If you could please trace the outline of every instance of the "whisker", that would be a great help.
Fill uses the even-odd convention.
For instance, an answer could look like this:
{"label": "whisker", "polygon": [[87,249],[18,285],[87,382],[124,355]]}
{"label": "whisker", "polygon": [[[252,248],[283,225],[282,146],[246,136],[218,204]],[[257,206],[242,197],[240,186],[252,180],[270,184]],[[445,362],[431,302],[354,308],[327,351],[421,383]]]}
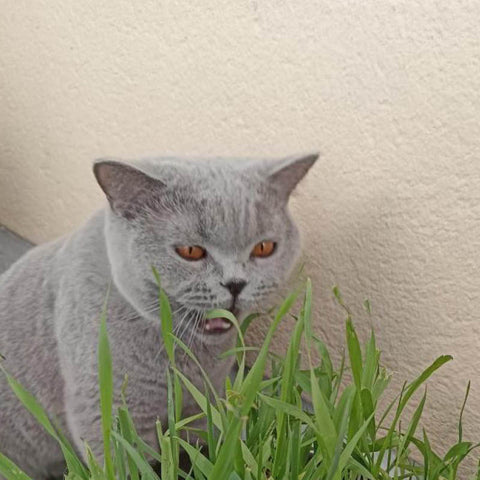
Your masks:
{"label": "whisker", "polygon": [[191,313],[194,312],[193,310],[189,309],[187,313],[182,320],[183,320],[184,325],[182,330],[180,334],[179,335],[179,339],[180,337],[183,341],[184,340],[183,336],[187,329],[189,325],[189,318],[188,318]]}
{"label": "whisker", "polygon": [[195,338],[195,334],[202,318],[202,313],[201,311],[197,311],[195,317],[195,319],[192,330],[191,329],[189,340],[187,344],[188,347],[189,345],[189,349],[193,347],[193,341]]}
{"label": "whisker", "polygon": [[[176,312],[180,312],[181,310],[185,310],[178,324],[176,324],[174,328],[172,330],[172,334],[173,334],[178,337],[179,337],[176,333],[182,325],[185,320],[188,316],[189,310],[186,306],[181,306],[180,308],[176,310]],[[154,361],[156,361],[161,353],[163,352],[165,347],[164,342],[160,347],[154,358]],[[174,345],[174,348],[176,348],[176,345]]]}

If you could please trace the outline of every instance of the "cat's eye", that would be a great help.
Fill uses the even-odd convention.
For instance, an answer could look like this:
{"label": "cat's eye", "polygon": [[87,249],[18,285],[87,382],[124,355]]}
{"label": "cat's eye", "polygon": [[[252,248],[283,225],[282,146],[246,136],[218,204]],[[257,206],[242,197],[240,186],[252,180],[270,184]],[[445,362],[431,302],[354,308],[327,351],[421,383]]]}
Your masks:
{"label": "cat's eye", "polygon": [[179,246],[175,249],[178,255],[185,259],[194,261],[199,260],[205,257],[206,253],[205,249],[199,246]]}
{"label": "cat's eye", "polygon": [[258,243],[254,246],[254,247],[251,253],[252,258],[253,257],[267,257],[273,254],[274,251],[276,246],[276,243],[272,241],[263,241]]}

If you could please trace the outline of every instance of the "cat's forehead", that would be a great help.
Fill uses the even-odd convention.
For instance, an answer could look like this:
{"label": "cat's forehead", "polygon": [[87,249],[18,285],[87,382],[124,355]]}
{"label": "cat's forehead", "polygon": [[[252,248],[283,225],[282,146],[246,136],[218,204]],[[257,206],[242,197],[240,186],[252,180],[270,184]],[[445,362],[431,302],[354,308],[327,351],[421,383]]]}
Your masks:
{"label": "cat's forehead", "polygon": [[202,191],[199,187],[199,191],[184,191],[175,196],[179,214],[175,216],[175,227],[180,234],[184,234],[192,241],[201,241],[206,244],[215,244],[220,248],[245,248],[259,237],[272,234],[277,229],[279,213],[275,206],[263,200],[261,195],[249,192],[240,188],[235,191],[230,190]]}
{"label": "cat's forehead", "polygon": [[177,184],[181,185],[186,184],[196,185],[200,187],[213,184],[221,188],[223,184],[227,188],[229,183],[239,183],[234,180],[241,180],[243,183],[250,178],[253,181],[258,177],[263,167],[267,165],[269,160],[265,159],[253,158],[213,157],[214,158],[188,157],[183,158],[167,157],[156,157],[141,160],[135,163],[145,172],[163,181],[168,185]]}
{"label": "cat's forehead", "polygon": [[261,159],[238,159],[234,158],[182,159],[161,158],[145,160],[138,164],[146,173],[160,180],[166,185],[167,191],[175,194],[179,202],[184,201],[190,205],[199,207],[208,211],[229,209],[234,211],[243,209],[247,203],[266,202],[269,195],[268,183],[262,174],[264,163]]}
{"label": "cat's forehead", "polygon": [[232,243],[242,245],[252,241],[256,236],[273,229],[276,218],[277,210],[274,200],[268,197],[260,186],[253,188],[249,183],[249,179],[236,178],[227,181],[223,188],[211,192],[207,184],[204,191],[199,186],[198,195],[193,201],[197,208],[196,214],[193,222],[202,238],[209,238],[213,236],[222,237]]}
{"label": "cat's forehead", "polygon": [[256,160],[227,159],[187,160],[154,159],[140,166],[145,172],[163,181],[166,185],[166,193],[173,211],[177,211],[175,227],[183,233],[215,243],[244,246],[261,234],[273,230],[276,219],[275,213],[280,207],[256,168]]}

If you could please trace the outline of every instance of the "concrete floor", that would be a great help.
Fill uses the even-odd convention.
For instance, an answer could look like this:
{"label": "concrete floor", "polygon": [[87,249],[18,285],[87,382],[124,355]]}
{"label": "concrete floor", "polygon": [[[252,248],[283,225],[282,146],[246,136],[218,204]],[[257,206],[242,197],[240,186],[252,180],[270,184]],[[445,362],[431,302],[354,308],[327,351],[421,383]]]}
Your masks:
{"label": "concrete floor", "polygon": [[5,227],[0,225],[0,274],[6,270],[16,260],[32,247],[34,245],[10,231]]}

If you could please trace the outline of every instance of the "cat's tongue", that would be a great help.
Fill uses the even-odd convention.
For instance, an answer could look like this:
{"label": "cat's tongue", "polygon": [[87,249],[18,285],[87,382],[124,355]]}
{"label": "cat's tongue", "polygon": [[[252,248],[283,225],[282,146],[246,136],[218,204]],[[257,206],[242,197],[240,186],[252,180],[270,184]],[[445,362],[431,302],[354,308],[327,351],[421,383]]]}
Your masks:
{"label": "cat's tongue", "polygon": [[222,333],[228,331],[232,327],[232,323],[228,320],[224,318],[217,317],[217,318],[206,319],[205,328],[206,333]]}

